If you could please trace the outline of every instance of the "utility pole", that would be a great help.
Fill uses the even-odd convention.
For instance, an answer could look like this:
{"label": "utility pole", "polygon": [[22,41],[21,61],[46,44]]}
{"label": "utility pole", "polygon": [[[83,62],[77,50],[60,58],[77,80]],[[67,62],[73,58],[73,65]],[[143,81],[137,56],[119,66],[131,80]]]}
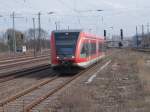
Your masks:
{"label": "utility pole", "polygon": [[13,42],[13,52],[16,53],[17,51],[16,43],[17,44],[16,38],[15,25],[15,18],[24,18],[22,17],[17,17],[15,16],[15,12],[13,12],[10,16],[12,19],[12,28],[13,32],[12,30]]}
{"label": "utility pole", "polygon": [[56,30],[58,29],[57,24],[57,22],[55,22]]}
{"label": "utility pole", "polygon": [[15,12],[12,13],[13,25],[13,50],[15,54],[16,52],[16,42],[15,29]]}
{"label": "utility pole", "polygon": [[36,55],[36,48],[35,35],[35,18],[31,18],[33,19],[33,29],[34,35],[33,33],[34,39],[34,58]]}
{"label": "utility pole", "polygon": [[[104,24],[104,19],[102,15],[101,19],[102,23],[102,31],[106,32],[105,31]],[[105,36],[104,36],[105,38],[107,37]]]}
{"label": "utility pole", "polygon": [[39,11],[38,15],[38,19],[39,29],[38,41],[39,40],[38,42],[39,44],[38,48],[40,49],[38,49],[41,53],[41,13]]}
{"label": "utility pole", "polygon": [[142,23],[142,39],[144,36],[144,25]]}
{"label": "utility pole", "polygon": [[70,28],[68,24],[68,26],[68,31]]}
{"label": "utility pole", "polygon": [[136,25],[136,37],[137,41],[136,39],[137,43],[137,49],[138,47],[138,29]]}
{"label": "utility pole", "polygon": [[145,40],[144,33],[144,25],[142,23],[142,39],[141,43],[142,41],[141,46],[145,45],[145,41],[143,40]]}
{"label": "utility pole", "polygon": [[61,28],[60,21],[58,21],[58,28],[60,31]]}

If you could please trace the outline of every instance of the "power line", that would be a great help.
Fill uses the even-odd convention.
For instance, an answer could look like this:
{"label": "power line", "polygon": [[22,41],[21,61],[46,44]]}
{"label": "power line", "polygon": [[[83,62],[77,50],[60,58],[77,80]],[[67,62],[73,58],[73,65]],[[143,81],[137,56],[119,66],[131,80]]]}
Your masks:
{"label": "power line", "polygon": [[70,9],[75,12],[77,12],[73,9],[75,8],[73,8],[62,0],[56,0],[62,5],[63,3],[63,5],[69,9]]}

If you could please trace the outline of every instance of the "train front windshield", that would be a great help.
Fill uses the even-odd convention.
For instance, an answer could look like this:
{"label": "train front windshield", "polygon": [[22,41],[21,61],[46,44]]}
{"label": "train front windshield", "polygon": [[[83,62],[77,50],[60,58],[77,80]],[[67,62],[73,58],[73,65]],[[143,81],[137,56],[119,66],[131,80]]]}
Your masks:
{"label": "train front windshield", "polygon": [[75,52],[77,41],[79,34],[79,32],[66,32],[64,33],[55,33],[56,50],[57,57],[62,58],[71,58],[75,56]]}

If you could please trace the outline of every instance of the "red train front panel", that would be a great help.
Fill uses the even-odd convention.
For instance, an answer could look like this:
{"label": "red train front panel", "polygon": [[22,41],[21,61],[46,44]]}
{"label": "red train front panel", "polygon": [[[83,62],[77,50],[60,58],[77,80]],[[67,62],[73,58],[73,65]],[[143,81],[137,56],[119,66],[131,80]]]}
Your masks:
{"label": "red train front panel", "polygon": [[76,47],[78,39],[80,32],[72,32],[66,31],[68,32],[64,31],[54,31],[53,33],[52,31],[51,42],[51,47],[52,51],[51,60],[52,66],[67,65],[73,65],[71,64],[75,63],[75,58],[76,60],[75,54],[76,56],[75,52],[76,54]]}

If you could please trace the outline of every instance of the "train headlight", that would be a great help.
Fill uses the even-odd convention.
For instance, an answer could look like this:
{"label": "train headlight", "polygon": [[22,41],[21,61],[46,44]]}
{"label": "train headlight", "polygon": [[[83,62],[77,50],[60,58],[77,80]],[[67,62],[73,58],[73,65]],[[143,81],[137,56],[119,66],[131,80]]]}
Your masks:
{"label": "train headlight", "polygon": [[75,58],[75,56],[72,56],[72,58]]}
{"label": "train headlight", "polygon": [[58,59],[59,59],[59,56],[55,57]]}

